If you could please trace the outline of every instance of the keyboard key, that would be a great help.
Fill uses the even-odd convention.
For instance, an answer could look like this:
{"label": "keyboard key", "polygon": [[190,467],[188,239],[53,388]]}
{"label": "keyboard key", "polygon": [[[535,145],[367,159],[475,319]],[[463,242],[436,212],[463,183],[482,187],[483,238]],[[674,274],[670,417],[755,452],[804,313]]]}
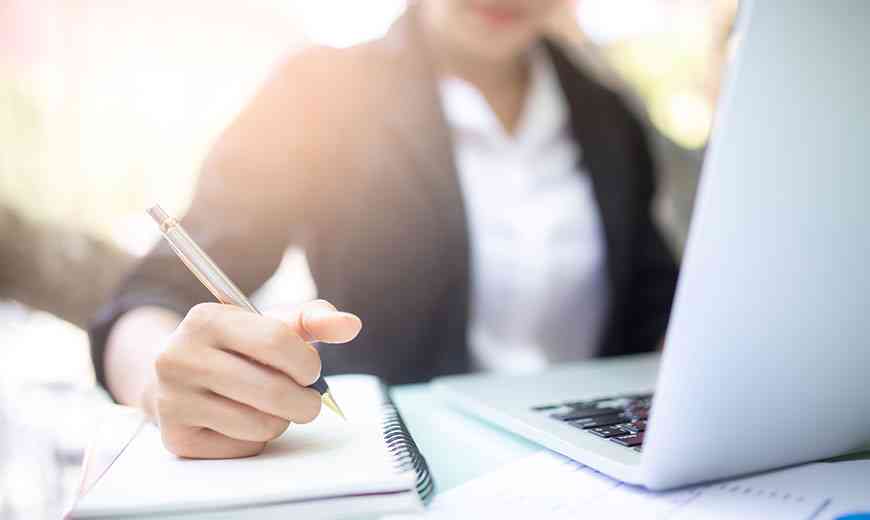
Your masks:
{"label": "keyboard key", "polygon": [[650,406],[649,403],[637,401],[631,403],[625,407],[628,411],[629,409],[633,410],[649,410]]}
{"label": "keyboard key", "polygon": [[563,405],[575,408],[586,408],[595,407],[599,403],[609,399],[610,398],[601,398],[597,399],[579,400],[571,401],[567,401],[563,403]]}
{"label": "keyboard key", "polygon": [[575,409],[565,413],[557,414],[552,414],[551,417],[565,421],[571,421],[593,417],[612,414],[621,412],[621,409],[609,408],[584,408],[582,409]]}
{"label": "keyboard key", "polygon": [[649,411],[645,408],[628,408],[625,412],[627,416],[631,417],[632,419],[639,420],[647,420]]}
{"label": "keyboard key", "polygon": [[621,436],[616,437],[612,437],[608,440],[627,447],[632,447],[637,446],[642,444],[644,437],[645,433],[638,433],[636,434],[632,434]]}
{"label": "keyboard key", "polygon": [[622,430],[628,433],[639,433],[645,431],[646,421],[640,420],[635,420],[622,426]]}
{"label": "keyboard key", "polygon": [[608,415],[586,418],[573,421],[568,421],[568,424],[581,429],[586,429],[616,425],[626,422],[626,418],[621,414],[611,414],[613,415]]}
{"label": "keyboard key", "polygon": [[619,397],[603,400],[597,403],[598,406],[605,407],[611,407],[615,408],[624,409],[631,404],[631,400]]}
{"label": "keyboard key", "polygon": [[651,400],[652,394],[644,393],[639,394],[628,394],[620,396],[622,398],[628,399],[635,402]]}
{"label": "keyboard key", "polygon": [[623,424],[618,424],[616,425],[599,427],[588,429],[589,432],[597,436],[604,438],[608,438],[616,436],[623,436],[626,432],[619,426],[623,426]]}

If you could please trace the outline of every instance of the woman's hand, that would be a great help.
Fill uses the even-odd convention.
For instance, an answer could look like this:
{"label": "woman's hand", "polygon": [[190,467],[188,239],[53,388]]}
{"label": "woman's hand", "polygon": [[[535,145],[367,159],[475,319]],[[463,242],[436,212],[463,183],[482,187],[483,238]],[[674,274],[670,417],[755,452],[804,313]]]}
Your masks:
{"label": "woman's hand", "polygon": [[165,446],[176,455],[194,458],[235,458],[259,454],[268,442],[280,436],[291,422],[304,423],[312,421],[320,412],[321,400],[318,392],[307,387],[320,377],[321,364],[318,352],[309,342],[343,343],[352,340],[361,330],[361,320],[355,315],[338,311],[328,302],[317,300],[307,304],[284,320],[273,317],[256,315],[233,306],[211,303],[199,304],[192,309],[168,338],[166,346],[155,362],[156,377],[145,391],[146,406],[158,421]]}

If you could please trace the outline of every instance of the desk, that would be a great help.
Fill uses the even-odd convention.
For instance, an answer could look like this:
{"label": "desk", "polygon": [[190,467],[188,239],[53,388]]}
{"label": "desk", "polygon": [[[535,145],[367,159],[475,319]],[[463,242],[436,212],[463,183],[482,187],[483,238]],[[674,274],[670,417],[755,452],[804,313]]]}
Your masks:
{"label": "desk", "polygon": [[[523,438],[449,407],[432,394],[427,384],[397,386],[392,389],[392,396],[408,428],[426,459],[436,482],[438,492],[446,491],[527,455],[540,451],[544,448]],[[870,450],[834,458],[830,461],[870,459]]]}
{"label": "desk", "polygon": [[439,492],[453,488],[506,464],[543,449],[539,445],[451,408],[432,395],[427,384],[397,386],[392,389],[392,396],[410,432],[426,458]]}
{"label": "desk", "polygon": [[[438,492],[444,492],[505,465],[542,450],[539,445],[451,408],[432,395],[428,384],[398,386],[391,389],[392,396],[409,430],[426,458],[436,482]],[[95,450],[90,454],[95,458],[82,476],[82,489],[87,489],[96,479],[136,430],[142,416],[133,409],[121,408],[113,413],[111,423],[104,426],[107,434],[95,434]],[[870,451],[859,454],[840,457],[834,460],[870,459]]]}

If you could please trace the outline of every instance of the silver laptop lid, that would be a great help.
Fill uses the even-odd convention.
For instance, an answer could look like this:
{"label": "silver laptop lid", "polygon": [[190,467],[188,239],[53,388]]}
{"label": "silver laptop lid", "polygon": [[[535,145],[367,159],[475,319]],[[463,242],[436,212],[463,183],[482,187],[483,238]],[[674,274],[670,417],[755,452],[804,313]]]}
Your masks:
{"label": "silver laptop lid", "polygon": [[803,0],[792,2],[747,2],[742,7],[738,53],[731,69],[706,162],[670,326],[642,460],[643,481],[655,489],[822,458],[854,449],[870,440],[870,57],[870,2],[860,0],[825,2]]}

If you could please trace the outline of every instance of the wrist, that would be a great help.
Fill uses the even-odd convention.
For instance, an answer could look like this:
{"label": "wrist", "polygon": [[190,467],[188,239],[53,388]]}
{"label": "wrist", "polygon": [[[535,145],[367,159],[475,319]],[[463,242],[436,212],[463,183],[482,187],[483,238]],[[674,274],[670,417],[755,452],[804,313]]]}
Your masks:
{"label": "wrist", "polygon": [[155,362],[162,351],[166,340],[181,320],[179,316],[165,309],[150,307],[144,307],[131,310],[118,320],[109,335],[104,356],[107,387],[118,402],[141,409],[152,418],[156,417],[157,376],[155,370]]}

